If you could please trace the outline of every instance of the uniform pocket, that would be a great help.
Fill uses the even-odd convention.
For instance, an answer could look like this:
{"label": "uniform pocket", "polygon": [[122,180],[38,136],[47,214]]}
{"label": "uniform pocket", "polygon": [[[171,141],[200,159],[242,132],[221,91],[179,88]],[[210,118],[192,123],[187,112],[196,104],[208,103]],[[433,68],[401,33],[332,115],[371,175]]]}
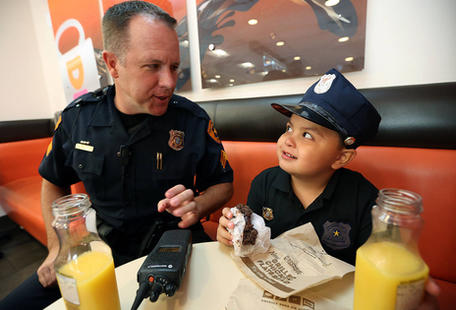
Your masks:
{"label": "uniform pocket", "polygon": [[75,171],[77,171],[80,176],[90,174],[88,175],[92,175],[101,176],[103,169],[103,164],[104,160],[103,156],[97,155],[92,153],[80,151],[75,151],[73,155],[73,167]]}
{"label": "uniform pocket", "polygon": [[96,197],[91,197],[91,199],[95,198],[100,199],[105,199],[105,183],[102,176],[103,171],[104,159],[102,155],[93,154],[93,153],[76,150],[74,150],[72,156],[71,165],[76,172],[79,178],[84,184],[86,190],[89,195],[96,195]]}

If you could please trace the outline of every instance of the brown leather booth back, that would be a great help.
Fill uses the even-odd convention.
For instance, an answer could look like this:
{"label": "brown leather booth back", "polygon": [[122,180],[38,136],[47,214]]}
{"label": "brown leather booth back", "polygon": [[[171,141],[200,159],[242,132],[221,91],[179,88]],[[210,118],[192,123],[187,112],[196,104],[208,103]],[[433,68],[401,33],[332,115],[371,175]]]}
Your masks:
{"label": "brown leather booth back", "polygon": [[16,141],[42,138],[49,137],[52,135],[54,127],[53,126],[53,121],[50,119],[35,119],[33,120],[26,120],[4,121],[0,121],[0,143]]}

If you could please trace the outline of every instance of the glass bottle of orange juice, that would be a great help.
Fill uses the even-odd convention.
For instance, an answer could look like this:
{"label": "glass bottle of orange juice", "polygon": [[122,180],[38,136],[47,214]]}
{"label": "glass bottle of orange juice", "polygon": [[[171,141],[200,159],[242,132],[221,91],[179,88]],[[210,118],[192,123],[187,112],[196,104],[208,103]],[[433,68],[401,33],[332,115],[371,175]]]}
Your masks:
{"label": "glass bottle of orange juice", "polygon": [[418,252],[417,242],[423,222],[420,214],[422,210],[422,198],[417,194],[406,190],[396,189],[382,189],[372,210],[372,233],[367,242],[357,250],[355,271],[354,294],[354,310],[408,310],[416,309],[421,300],[424,290],[424,286],[428,276],[428,268]]}
{"label": "glass bottle of orange juice", "polygon": [[87,194],[74,194],[62,197],[53,202],[52,207],[54,218],[53,226],[58,235],[60,246],[59,252],[54,264],[57,280],[67,310],[77,309],[82,310],[120,309],[120,305],[113,260],[110,247],[100,239],[95,229],[90,229],[88,225],[88,216],[91,204]]}

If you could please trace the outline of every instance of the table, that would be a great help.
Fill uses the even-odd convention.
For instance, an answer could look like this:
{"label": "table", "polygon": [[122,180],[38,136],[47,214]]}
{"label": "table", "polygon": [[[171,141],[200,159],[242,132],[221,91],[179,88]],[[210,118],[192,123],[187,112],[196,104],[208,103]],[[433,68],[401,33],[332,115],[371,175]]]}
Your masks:
{"label": "table", "polygon": [[[232,260],[230,256],[232,249],[217,242],[208,242],[204,243],[193,244],[192,252],[184,279],[178,291],[171,297],[161,294],[157,302],[153,303],[145,298],[138,309],[161,309],[172,310],[176,309],[195,310],[207,309],[216,310],[225,308],[228,299],[237,286],[240,279],[245,277]],[[142,257],[121,266],[115,269],[120,301],[122,310],[130,310],[134,300],[138,286],[136,278],[137,271],[146,257]],[[353,304],[353,272],[338,280],[334,280],[310,289],[339,304],[351,309]],[[60,299],[45,309],[47,310],[65,310],[64,301]]]}

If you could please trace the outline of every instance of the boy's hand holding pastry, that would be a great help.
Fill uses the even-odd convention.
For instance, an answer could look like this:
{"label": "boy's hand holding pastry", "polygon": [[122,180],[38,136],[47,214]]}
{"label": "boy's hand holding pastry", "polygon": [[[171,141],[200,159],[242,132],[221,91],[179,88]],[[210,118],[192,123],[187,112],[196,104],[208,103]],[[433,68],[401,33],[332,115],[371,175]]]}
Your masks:
{"label": "boy's hand holding pastry", "polygon": [[222,243],[229,246],[234,245],[234,254],[237,256],[248,256],[253,254],[266,252],[270,246],[270,228],[265,226],[263,218],[252,212],[252,211],[247,205],[240,204],[230,209],[224,208],[222,212],[223,216],[219,219],[219,226],[217,232],[217,240]]}

